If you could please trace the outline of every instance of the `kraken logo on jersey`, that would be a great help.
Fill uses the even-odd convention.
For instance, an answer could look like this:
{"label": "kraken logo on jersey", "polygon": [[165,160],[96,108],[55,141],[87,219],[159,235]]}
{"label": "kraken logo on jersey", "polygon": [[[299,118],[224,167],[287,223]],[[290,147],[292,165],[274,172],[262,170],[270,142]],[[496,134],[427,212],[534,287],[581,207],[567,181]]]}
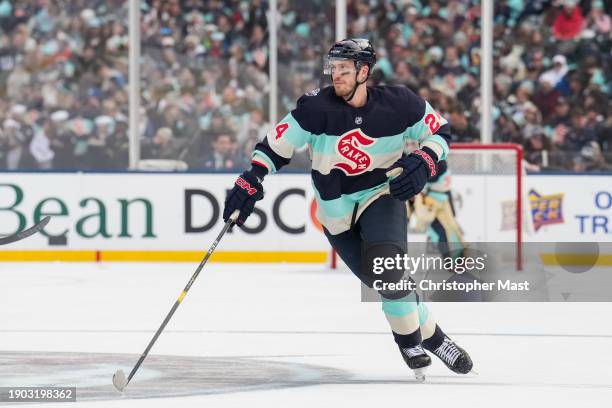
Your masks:
{"label": "kraken logo on jersey", "polygon": [[360,148],[365,146],[369,146],[375,143],[376,139],[371,138],[366,135],[359,129],[353,129],[340,136],[336,146],[336,150],[342,157],[351,163],[341,162],[334,164],[334,167],[343,171],[346,175],[351,176],[358,175],[368,171],[372,164],[372,158],[370,154]]}

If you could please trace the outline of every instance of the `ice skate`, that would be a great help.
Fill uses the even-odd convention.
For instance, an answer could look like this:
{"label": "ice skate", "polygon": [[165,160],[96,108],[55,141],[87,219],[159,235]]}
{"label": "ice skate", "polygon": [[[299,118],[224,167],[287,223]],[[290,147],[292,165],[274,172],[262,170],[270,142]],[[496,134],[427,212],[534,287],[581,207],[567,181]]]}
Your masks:
{"label": "ice skate", "polygon": [[445,335],[443,343],[440,346],[433,350],[427,349],[435,355],[452,371],[459,374],[466,374],[472,371],[473,365],[472,361],[467,352],[452,341],[449,337]]}
{"label": "ice skate", "polygon": [[431,358],[427,354],[420,343],[419,345],[412,347],[406,347],[404,348],[400,347],[400,351],[404,360],[410,369],[413,369],[416,379],[421,382],[425,380],[425,375],[426,369],[431,363]]}

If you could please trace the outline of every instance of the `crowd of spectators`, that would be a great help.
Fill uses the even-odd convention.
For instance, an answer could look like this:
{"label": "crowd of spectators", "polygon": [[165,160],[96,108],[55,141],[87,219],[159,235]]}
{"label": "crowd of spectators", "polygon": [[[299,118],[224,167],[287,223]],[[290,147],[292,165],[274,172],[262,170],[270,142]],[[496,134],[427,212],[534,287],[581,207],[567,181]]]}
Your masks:
{"label": "crowd of spectators", "polygon": [[[128,165],[128,9],[126,0],[0,0],[0,169],[125,169]],[[142,0],[141,5],[141,93],[140,132],[142,159],[182,160],[192,169],[237,170],[248,165],[251,150],[271,126],[268,111],[268,3],[264,0]],[[558,169],[582,171],[612,170],[612,107],[609,100],[612,92],[612,29],[610,0],[506,0],[495,2],[494,55],[494,141],[523,144],[530,170]],[[348,35],[371,38],[379,55],[370,84],[403,84],[430,101],[450,121],[454,142],[476,142],[479,137],[480,4],[472,0],[347,0]],[[300,94],[326,84],[322,74],[322,59],[334,38],[334,0],[289,1],[278,0],[279,38],[278,42],[279,82],[278,119],[291,110]],[[307,152],[298,152],[292,166],[307,167]]]}
{"label": "crowd of spectators", "polygon": [[98,1],[76,0],[65,1],[45,0],[0,0],[0,169],[125,169],[128,164],[127,111],[127,54],[125,50],[127,36],[124,1],[112,0]]}
{"label": "crowd of spectators", "polygon": [[[612,170],[612,76],[612,25],[610,17],[612,2],[599,0],[507,0],[495,2],[494,21],[494,141],[523,144],[528,170],[537,171],[547,169],[585,171]],[[404,84],[431,102],[451,123],[453,140],[457,142],[471,142],[479,140],[480,102],[479,86],[480,38],[480,7],[478,3],[466,1],[418,1],[388,2],[372,5],[368,1],[352,1],[349,16],[351,34],[365,34],[374,39],[380,58],[374,82]]]}

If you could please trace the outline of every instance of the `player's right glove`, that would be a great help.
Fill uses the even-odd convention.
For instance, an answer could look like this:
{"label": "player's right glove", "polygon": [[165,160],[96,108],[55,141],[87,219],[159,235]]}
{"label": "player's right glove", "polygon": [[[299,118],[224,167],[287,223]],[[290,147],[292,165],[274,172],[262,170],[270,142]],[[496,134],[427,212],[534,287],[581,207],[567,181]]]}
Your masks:
{"label": "player's right glove", "polygon": [[419,193],[423,190],[428,180],[437,175],[437,165],[438,157],[431,149],[425,147],[415,151],[409,155],[403,155],[389,170],[396,168],[402,168],[401,174],[391,180],[389,184],[391,196],[401,201],[405,201]]}
{"label": "player's right glove", "polygon": [[243,225],[249,215],[253,212],[256,202],[262,199],[264,195],[263,187],[261,183],[268,170],[256,164],[253,164],[251,170],[246,171],[239,176],[234,185],[230,193],[226,197],[223,215],[224,222],[227,222],[231,215],[235,210],[239,210],[239,215],[236,221],[236,225]]}

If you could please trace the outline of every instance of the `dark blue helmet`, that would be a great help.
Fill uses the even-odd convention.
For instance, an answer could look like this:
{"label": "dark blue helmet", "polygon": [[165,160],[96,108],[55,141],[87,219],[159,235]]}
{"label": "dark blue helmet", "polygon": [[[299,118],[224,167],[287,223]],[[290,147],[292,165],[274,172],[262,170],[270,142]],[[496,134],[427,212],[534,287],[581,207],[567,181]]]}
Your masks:
{"label": "dark blue helmet", "polygon": [[376,62],[376,53],[370,41],[366,39],[354,38],[352,39],[346,39],[336,42],[330,49],[327,55],[327,60],[329,61],[333,59],[346,59],[355,61],[357,68],[363,64],[367,64],[369,67],[369,72],[371,72]]}

